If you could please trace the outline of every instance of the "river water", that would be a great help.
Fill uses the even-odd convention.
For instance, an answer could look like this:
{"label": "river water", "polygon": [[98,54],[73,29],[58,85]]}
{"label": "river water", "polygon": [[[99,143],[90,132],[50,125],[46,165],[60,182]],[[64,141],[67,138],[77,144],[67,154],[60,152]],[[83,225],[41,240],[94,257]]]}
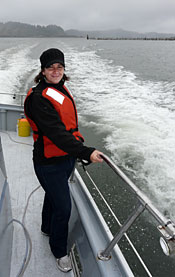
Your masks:
{"label": "river water", "polygon": [[[1,103],[15,104],[21,101],[18,95],[26,94],[29,87],[34,85],[33,78],[39,71],[39,62],[38,58],[42,51],[51,47],[57,47],[64,51],[66,62],[66,72],[70,79],[68,86],[75,98],[79,115],[80,127],[86,138],[86,144],[95,146],[113,159],[136,184],[152,201],[157,208],[165,215],[175,221],[175,172],[174,168],[175,154],[175,90],[174,72],[175,50],[174,41],[128,41],[92,40],[69,38],[50,39],[43,38],[39,39],[33,38],[0,38],[0,69]],[[130,232],[136,241],[136,247],[142,252],[146,262],[151,268],[152,276],[167,276],[171,277],[175,276],[175,258],[169,258],[162,254],[158,241],[159,237],[153,220],[146,213],[141,220],[141,224],[138,219]],[[126,219],[128,211],[132,210],[129,204],[135,205],[135,201],[128,191],[126,186],[116,179],[104,165],[90,165],[88,169],[98,183],[99,187],[115,212],[118,212],[122,222]],[[106,212],[96,191],[90,185],[90,189],[103,213],[106,220],[114,233],[118,230],[114,219]],[[125,240],[121,246],[131,262],[131,266],[137,276],[146,276],[135,260]],[[16,99],[12,98],[16,94]],[[97,181],[101,177],[100,183]]]}

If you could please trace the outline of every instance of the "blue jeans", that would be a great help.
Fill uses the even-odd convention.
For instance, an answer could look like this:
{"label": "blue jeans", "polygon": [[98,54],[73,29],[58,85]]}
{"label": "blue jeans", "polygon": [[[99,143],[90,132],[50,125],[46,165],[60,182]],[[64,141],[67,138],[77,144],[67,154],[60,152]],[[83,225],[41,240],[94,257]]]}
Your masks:
{"label": "blue jeans", "polygon": [[71,202],[68,183],[68,180],[74,167],[75,159],[69,156],[66,160],[61,162],[57,164],[45,165],[41,165],[34,163],[34,167],[36,175],[41,185],[45,191],[45,195],[42,212],[42,221],[41,230],[46,233],[50,235],[49,241],[51,250],[54,256],[58,258],[65,256],[67,252],[68,222],[70,217],[71,209]]}

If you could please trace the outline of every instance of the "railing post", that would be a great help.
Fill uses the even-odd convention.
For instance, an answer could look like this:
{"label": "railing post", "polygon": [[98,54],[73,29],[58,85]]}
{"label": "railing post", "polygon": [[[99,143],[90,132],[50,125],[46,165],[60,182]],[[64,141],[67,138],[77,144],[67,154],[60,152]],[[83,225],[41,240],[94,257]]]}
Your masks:
{"label": "railing post", "polygon": [[125,222],[122,226],[119,232],[115,235],[113,239],[106,248],[106,249],[98,253],[98,258],[101,260],[106,261],[110,259],[111,258],[110,253],[111,251],[119,241],[122,237],[124,234],[129,228],[141,213],[144,211],[145,207],[143,204],[139,203],[138,207],[134,210],[130,216]]}
{"label": "railing post", "polygon": [[1,113],[0,118],[1,120],[0,125],[0,129],[5,130],[7,129],[7,117],[6,119],[7,115],[6,113],[8,112],[4,109],[0,109],[0,115]]}
{"label": "railing post", "polygon": [[23,95],[20,95],[20,101],[21,99],[20,103],[21,101],[21,106],[23,106]]}

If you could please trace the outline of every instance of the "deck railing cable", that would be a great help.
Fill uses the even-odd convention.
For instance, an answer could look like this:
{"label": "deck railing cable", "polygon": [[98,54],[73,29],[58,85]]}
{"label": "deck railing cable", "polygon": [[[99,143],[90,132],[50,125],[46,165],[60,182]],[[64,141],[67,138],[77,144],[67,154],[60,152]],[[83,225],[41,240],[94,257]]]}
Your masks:
{"label": "deck railing cable", "polygon": [[[112,209],[105,198],[101,192],[98,188],[94,181],[86,169],[85,170],[84,168],[85,172],[94,186],[100,196],[103,201],[114,218],[120,227],[122,227],[122,224],[121,223]],[[136,249],[134,245],[127,234],[125,232],[124,235],[126,238],[128,242],[133,250],[133,251],[139,260],[143,267],[147,273],[149,277],[152,277],[152,275],[147,267],[145,263]],[[107,259],[108,261],[108,258]]]}

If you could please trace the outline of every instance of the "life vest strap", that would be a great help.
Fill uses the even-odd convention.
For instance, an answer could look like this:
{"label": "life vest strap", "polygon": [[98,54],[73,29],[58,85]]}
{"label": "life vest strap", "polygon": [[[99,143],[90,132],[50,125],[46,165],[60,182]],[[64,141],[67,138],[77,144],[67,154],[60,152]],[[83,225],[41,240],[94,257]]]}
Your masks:
{"label": "life vest strap", "polygon": [[68,131],[72,134],[77,131],[78,131],[78,130],[77,126],[76,128],[72,129],[71,129]]}

